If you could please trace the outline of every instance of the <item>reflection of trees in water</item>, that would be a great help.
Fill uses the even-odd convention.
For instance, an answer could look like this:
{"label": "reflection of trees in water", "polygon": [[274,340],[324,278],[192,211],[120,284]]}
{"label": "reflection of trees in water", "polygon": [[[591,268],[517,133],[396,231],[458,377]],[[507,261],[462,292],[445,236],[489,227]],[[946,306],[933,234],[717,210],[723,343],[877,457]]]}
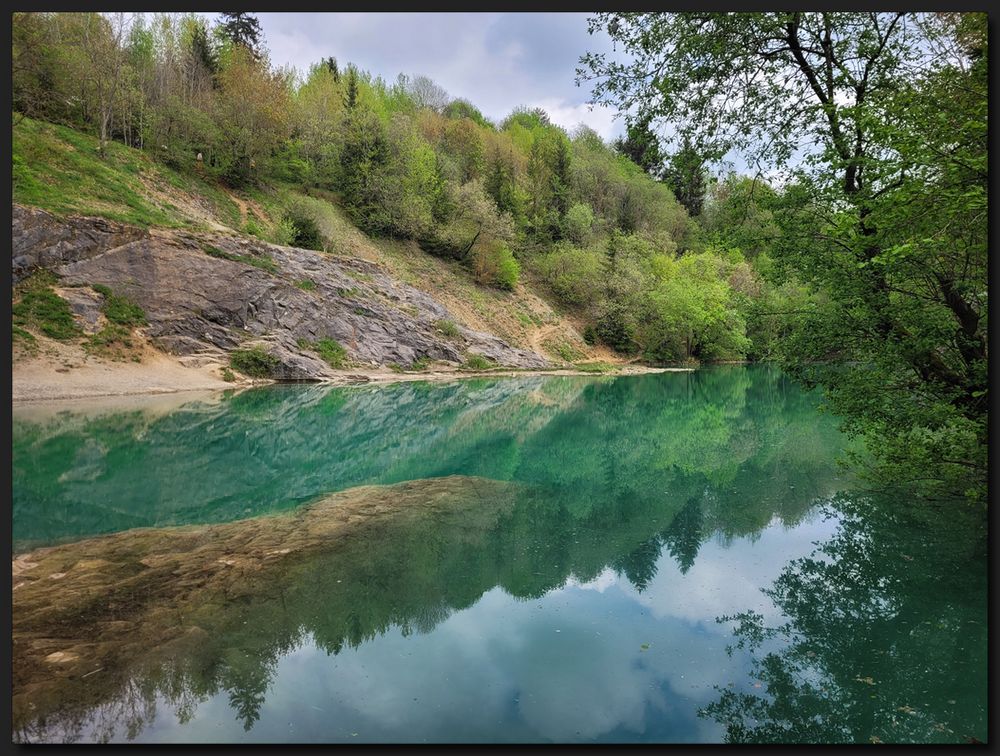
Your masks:
{"label": "reflection of trees in water", "polygon": [[[308,637],[329,653],[355,648],[396,626],[405,634],[430,631],[453,611],[470,606],[495,585],[520,598],[538,597],[564,584],[570,574],[585,582],[611,566],[642,590],[648,585],[665,550],[685,573],[693,564],[701,545],[716,532],[730,538],[754,533],[777,517],[793,524],[836,484],[830,460],[841,441],[829,422],[817,418],[811,402],[774,371],[736,369],[648,379],[542,384],[532,390],[549,392],[544,424],[517,392],[491,390],[492,382],[452,387],[443,396],[428,386],[397,395],[420,420],[406,423],[413,450],[423,437],[428,448],[395,456],[391,474],[404,478],[465,472],[507,477],[533,484],[507,506],[414,507],[368,523],[335,545],[228,584],[223,592],[203,591],[192,568],[159,579],[193,582],[193,595],[179,598],[183,627],[165,616],[173,599],[147,585],[149,619],[137,619],[164,634],[122,660],[116,673],[91,677],[87,694],[69,684],[51,689],[34,714],[17,709],[23,739],[79,737],[85,726],[105,738],[132,737],[154,716],[157,695],[170,704],[181,721],[202,701],[223,691],[247,730],[257,721],[279,659]],[[278,458],[293,458],[295,470],[309,454],[296,437],[332,444],[315,417],[339,418],[337,426],[365,436],[368,449],[377,449],[398,425],[383,394],[312,393],[308,402],[293,392],[247,393],[234,420],[208,411],[197,420],[199,431],[229,438],[251,431],[265,468]],[[110,619],[98,601],[85,629],[71,612],[64,632],[88,634]],[[172,434],[145,425],[147,437],[175,438],[191,429],[191,420],[177,420]],[[125,456],[128,446],[103,424],[101,442]],[[435,415],[435,398],[444,397],[443,406],[457,430]],[[262,419],[277,422],[271,439],[258,427]],[[126,727],[115,736],[114,721]]]}
{"label": "reflection of trees in water", "polygon": [[883,496],[855,500],[840,496],[832,502],[841,519],[838,532],[808,557],[792,561],[766,593],[789,619],[779,627],[767,627],[762,616],[752,611],[719,620],[735,623],[736,646],[752,652],[754,675],[764,686],[760,694],[732,689],[720,690],[720,697],[702,712],[726,726],[728,742],[959,742],[971,738],[986,739],[986,566],[984,517],[961,502],[911,505]]}

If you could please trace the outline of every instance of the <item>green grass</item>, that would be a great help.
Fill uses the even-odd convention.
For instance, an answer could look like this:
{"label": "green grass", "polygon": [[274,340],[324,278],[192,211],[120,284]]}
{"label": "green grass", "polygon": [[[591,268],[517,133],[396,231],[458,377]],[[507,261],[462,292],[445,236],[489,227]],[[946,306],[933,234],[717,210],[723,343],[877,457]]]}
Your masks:
{"label": "green grass", "polygon": [[69,340],[80,336],[82,332],[76,324],[69,304],[52,290],[51,286],[56,280],[54,276],[46,270],[33,275],[19,284],[17,289],[21,299],[12,306],[12,323],[22,329],[32,328],[51,338],[59,340]]}
{"label": "green grass", "polygon": [[104,296],[105,300],[101,309],[106,318],[112,323],[124,326],[138,326],[147,324],[145,312],[141,307],[123,295],[115,295],[109,287],[100,284],[96,284],[90,287]]}
{"label": "green grass", "polygon": [[302,349],[308,349],[314,351],[326,362],[332,367],[336,369],[343,367],[346,361],[347,353],[343,346],[333,339],[325,337],[315,342],[302,338],[297,341],[297,345]]}
{"label": "green grass", "polygon": [[37,351],[38,346],[37,340],[33,334],[12,324],[12,341],[13,345],[22,347],[31,352]]}
{"label": "green grass", "polygon": [[565,341],[559,341],[549,347],[562,359],[567,362],[573,362],[580,359],[586,355],[575,348],[569,343]]}
{"label": "green grass", "polygon": [[253,266],[273,274],[278,271],[278,266],[270,256],[264,255],[240,255],[226,252],[210,244],[202,244],[203,251],[210,256]]}
{"label": "green grass", "polygon": [[295,285],[299,288],[305,291],[313,291],[317,288],[316,284],[313,280],[309,279],[303,279],[296,281]]}
{"label": "green grass", "polygon": [[278,359],[265,350],[262,346],[258,345],[248,349],[235,349],[230,354],[230,364],[232,368],[250,377],[261,378],[270,377],[280,363]]}
{"label": "green grass", "polygon": [[422,357],[417,359],[412,362],[409,369],[412,371],[423,371],[427,370],[430,366],[430,359],[426,357]]}
{"label": "green grass", "polygon": [[225,367],[222,372],[222,379],[227,382],[233,382],[236,380],[236,376],[229,367]]}
{"label": "green grass", "polygon": [[448,338],[455,338],[459,336],[459,328],[454,322],[446,319],[443,319],[436,322],[435,327],[441,334]]}
{"label": "green grass", "polygon": [[239,209],[220,188],[204,178],[181,173],[157,162],[144,152],[115,142],[107,143],[107,157],[103,160],[98,153],[98,141],[95,137],[73,129],[24,117],[12,132],[12,176],[13,200],[18,203],[36,206],[61,216],[72,214],[93,215],[140,226],[184,227],[201,225],[183,216],[171,202],[153,200],[143,181],[162,189],[169,195],[169,187],[205,199],[218,219],[234,226],[239,221]]}
{"label": "green grass", "polygon": [[615,365],[605,362],[589,362],[587,363],[577,363],[573,365],[575,369],[582,372],[593,373],[598,373],[613,372],[617,369]]}
{"label": "green grass", "polygon": [[461,369],[477,371],[488,370],[498,367],[496,363],[487,358],[477,354],[470,354],[467,358]]}
{"label": "green grass", "polygon": [[131,357],[138,362],[138,355],[132,355],[131,351],[135,345],[132,339],[132,334],[130,326],[109,322],[98,332],[87,337],[82,345],[88,353],[121,361],[127,357]]}

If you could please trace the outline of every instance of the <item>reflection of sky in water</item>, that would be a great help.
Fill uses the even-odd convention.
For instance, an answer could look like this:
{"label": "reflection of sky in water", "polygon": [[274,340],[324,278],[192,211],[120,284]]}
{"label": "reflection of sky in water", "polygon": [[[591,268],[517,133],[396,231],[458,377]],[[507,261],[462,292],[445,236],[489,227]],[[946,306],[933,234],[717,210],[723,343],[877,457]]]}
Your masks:
{"label": "reflection of sky in water", "polygon": [[697,717],[697,710],[718,696],[715,686],[751,689],[748,657],[737,649],[730,658],[725,647],[733,641],[729,627],[715,623],[716,616],[754,609],[773,621],[779,614],[760,589],[770,586],[788,560],[810,553],[814,542],[831,537],[837,524],[816,514],[789,530],[776,522],[752,538],[737,538],[725,545],[717,538],[704,543],[692,568],[684,575],[666,552],[658,559],[656,575],[642,593],[609,569],[585,585],[571,579],[561,588],[535,600],[515,600],[498,587],[487,592],[473,607],[454,613],[429,633],[403,637],[398,629],[332,657],[308,641],[280,660],[256,725],[246,733],[222,692],[202,703],[186,726],[179,726],[168,703],[159,699],[157,718],[139,734],[137,741],[408,741],[720,741],[724,735],[720,724]]}

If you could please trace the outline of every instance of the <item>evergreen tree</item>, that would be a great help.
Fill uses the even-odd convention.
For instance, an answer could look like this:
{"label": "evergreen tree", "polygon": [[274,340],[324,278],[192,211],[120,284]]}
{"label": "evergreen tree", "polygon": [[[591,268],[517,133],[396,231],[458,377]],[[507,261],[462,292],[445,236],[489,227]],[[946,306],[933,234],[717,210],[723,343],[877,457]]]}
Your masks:
{"label": "evergreen tree", "polygon": [[340,78],[340,73],[336,59],[332,56],[322,59],[322,63],[327,66],[327,67],[333,76],[334,80],[339,82]]}
{"label": "evergreen tree", "polygon": [[191,28],[190,48],[194,59],[200,62],[208,72],[214,75],[218,72],[218,57],[216,52],[211,43],[205,23],[195,23]]}
{"label": "evergreen tree", "polygon": [[551,179],[553,204],[558,213],[560,218],[564,217],[569,208],[570,174],[570,167],[571,159],[569,143],[565,138],[559,138],[556,143],[553,159],[552,175]]}
{"label": "evergreen tree", "polygon": [[701,214],[706,192],[706,173],[704,159],[686,138],[677,152],[670,157],[663,175],[663,181],[670,187],[678,201],[686,208],[693,218]]}
{"label": "evergreen tree", "polygon": [[613,145],[618,152],[627,157],[649,174],[658,177],[663,170],[665,156],[660,147],[658,139],[649,128],[651,117],[644,116],[635,122],[628,124],[626,136],[615,140]]}
{"label": "evergreen tree", "polygon": [[247,48],[258,61],[261,57],[260,46],[263,40],[263,33],[258,20],[253,14],[242,12],[222,13],[219,25],[220,32],[234,44]]}
{"label": "evergreen tree", "polygon": [[357,104],[358,89],[357,76],[356,70],[353,66],[349,66],[347,77],[347,87],[345,95],[345,104],[348,109],[353,110]]}

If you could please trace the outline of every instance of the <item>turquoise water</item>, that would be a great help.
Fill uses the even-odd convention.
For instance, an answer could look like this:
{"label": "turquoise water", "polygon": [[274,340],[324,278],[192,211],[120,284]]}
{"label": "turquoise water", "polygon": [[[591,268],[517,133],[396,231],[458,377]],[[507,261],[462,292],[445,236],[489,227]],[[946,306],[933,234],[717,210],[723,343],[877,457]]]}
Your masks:
{"label": "turquoise water", "polygon": [[[220,590],[192,566],[175,571],[130,600],[129,611],[93,605],[60,616],[63,647],[81,650],[96,636],[111,662],[71,670],[56,683],[19,658],[19,596],[15,591],[15,740],[194,742],[959,742],[986,738],[986,553],[983,518],[956,505],[928,505],[866,491],[833,462],[846,444],[833,419],[816,411],[817,400],[771,368],[728,368],[624,378],[541,377],[351,388],[276,386],[176,406],[53,410],[15,407],[13,429],[14,553],[41,546],[83,544],[89,558],[129,560],[128,578],[145,570],[94,537],[135,528],[212,525],[294,515],[333,491],[417,481],[401,514],[358,514],[328,543],[301,548],[271,571],[253,572]],[[230,554],[233,531],[189,528],[189,543]],[[141,652],[124,645],[129,633],[144,640]],[[186,646],[173,636],[200,637]]]}

